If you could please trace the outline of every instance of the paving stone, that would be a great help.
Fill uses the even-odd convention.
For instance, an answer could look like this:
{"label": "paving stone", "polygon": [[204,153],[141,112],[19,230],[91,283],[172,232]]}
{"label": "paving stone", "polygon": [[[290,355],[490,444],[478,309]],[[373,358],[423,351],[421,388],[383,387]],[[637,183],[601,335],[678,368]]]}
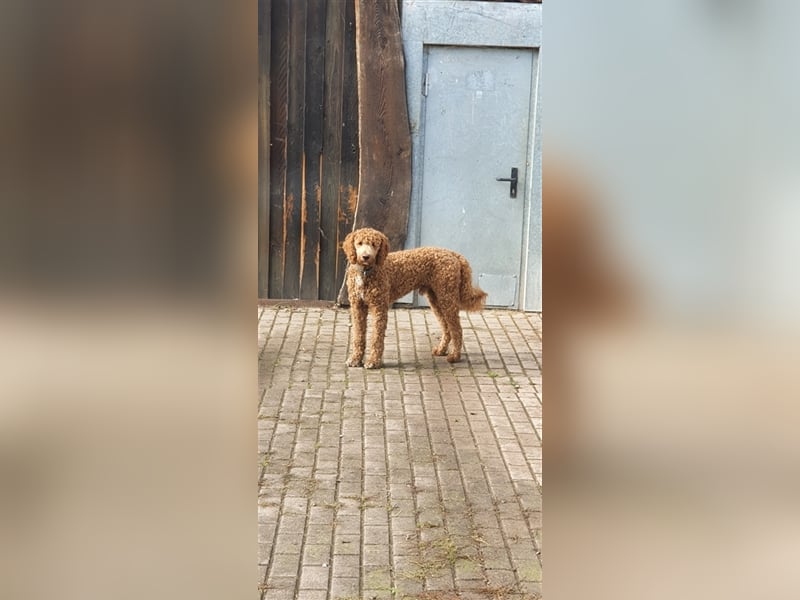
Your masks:
{"label": "paving stone", "polygon": [[262,600],[285,600],[293,597],[293,590],[278,589],[274,588],[270,588],[265,590],[262,596]]}
{"label": "paving stone", "polygon": [[366,598],[370,600],[397,600],[395,595],[390,588],[384,589],[368,589],[370,588],[364,590],[362,598]]}
{"label": "paving stone", "polygon": [[327,506],[312,506],[308,514],[308,523],[312,525],[330,523],[333,521],[335,514],[333,507]]}
{"label": "paving stone", "polygon": [[453,590],[455,586],[453,575],[448,570],[439,573],[435,576],[425,578],[425,585],[426,589],[435,591],[437,590],[442,591]]}
{"label": "paving stone", "polygon": [[334,577],[331,581],[329,596],[335,600],[342,599],[340,600],[355,598],[359,596],[359,577]]}
{"label": "paving stone", "polygon": [[306,524],[306,519],[305,515],[284,512],[281,516],[278,526],[278,530],[279,536],[295,535],[304,533]]}
{"label": "paving stone", "polygon": [[470,585],[465,582],[483,581],[483,572],[481,563],[477,560],[460,558],[455,561],[454,565],[455,577],[455,581],[460,589],[464,589]]}
{"label": "paving stone", "polygon": [[335,521],[335,532],[337,536],[345,534],[356,535],[360,533],[361,529],[361,518],[360,514],[356,513],[354,514],[340,514]]}
{"label": "paving stone", "polygon": [[303,548],[302,563],[305,566],[327,566],[330,562],[330,544],[311,544],[307,543]]}
{"label": "paving stone", "polygon": [[351,332],[348,311],[326,308],[272,306],[259,308],[258,503],[258,572],[262,598],[316,600],[422,598],[428,595],[440,600],[484,600],[498,589],[506,600],[531,600],[541,593],[542,466],[541,317],[536,314],[496,310],[462,314],[465,361],[452,365],[429,353],[438,340],[438,325],[430,310],[396,309],[390,312],[383,369],[374,371],[344,367]]}
{"label": "paving stone", "polygon": [[360,550],[361,538],[360,534],[338,534],[334,536],[334,556],[351,554],[360,555]]}
{"label": "paving stone", "polygon": [[542,571],[541,564],[535,555],[527,559],[519,560],[514,563],[516,568],[517,576],[520,581],[542,582]]}
{"label": "paving stone", "polygon": [[328,600],[328,594],[327,590],[315,590],[303,589],[301,592],[301,596],[297,596],[303,600]]}
{"label": "paving stone", "polygon": [[390,539],[389,526],[387,525],[365,525],[363,529],[363,538],[365,543],[386,545],[388,548]]}
{"label": "paving stone", "polygon": [[369,538],[365,538],[365,543],[362,549],[362,557],[364,568],[368,571],[375,567],[387,567],[390,563],[390,548],[384,544],[373,544]]}
{"label": "paving stone", "polygon": [[388,526],[389,515],[388,514],[387,507],[384,500],[384,503],[378,507],[370,507],[365,509],[363,517],[363,521],[365,525],[384,525]]}
{"label": "paving stone", "polygon": [[301,571],[300,575],[299,586],[301,590],[311,590],[315,589],[322,590],[328,589],[328,583],[330,571],[330,567],[314,566],[304,566]]}
{"label": "paving stone", "polygon": [[334,556],[332,564],[332,574],[334,579],[341,578],[348,578],[359,579],[361,567],[358,553],[354,555],[340,554]]}
{"label": "paving stone", "polygon": [[299,554],[301,547],[301,540],[302,536],[297,533],[280,533],[273,539],[275,540],[272,549],[272,553]]}
{"label": "paving stone", "polygon": [[499,530],[486,529],[475,532],[475,538],[479,541],[481,553],[483,557],[486,568],[499,569],[511,569],[510,555],[506,547],[507,540]]}
{"label": "paving stone", "polygon": [[409,580],[402,577],[398,579],[393,587],[396,593],[396,597],[400,598],[404,598],[408,597],[413,598],[420,596],[423,591],[423,584],[419,581]]}
{"label": "paving stone", "polygon": [[486,576],[487,587],[492,588],[497,588],[512,587],[517,583],[515,571],[508,569],[497,569],[487,568],[485,572]]}
{"label": "paving stone", "polygon": [[334,526],[332,522],[330,523],[320,524],[316,524],[310,527],[306,534],[305,539],[307,545],[312,544],[312,545],[323,544],[330,545]]}
{"label": "paving stone", "polygon": [[526,581],[520,581],[519,588],[527,595],[522,597],[526,600],[539,600],[542,596],[542,582]]}
{"label": "paving stone", "polygon": [[263,587],[265,600],[285,600],[294,596],[294,591],[297,580],[297,577],[275,577],[273,578],[268,578]]}
{"label": "paving stone", "polygon": [[272,563],[269,570],[269,577],[296,577],[297,575],[300,564],[299,556],[295,554],[277,554],[273,556]]}

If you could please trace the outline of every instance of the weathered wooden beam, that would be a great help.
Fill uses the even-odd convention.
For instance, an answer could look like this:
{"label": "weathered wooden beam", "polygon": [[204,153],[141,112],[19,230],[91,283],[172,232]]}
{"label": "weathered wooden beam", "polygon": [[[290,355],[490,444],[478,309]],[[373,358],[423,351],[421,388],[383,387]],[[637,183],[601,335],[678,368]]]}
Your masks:
{"label": "weathered wooden beam", "polygon": [[[410,204],[411,180],[411,141],[406,98],[404,59],[397,0],[354,0],[356,4],[356,48],[358,75],[359,119],[359,182],[357,203],[354,220],[354,228],[369,226],[383,231],[389,239],[392,248],[401,249],[406,241]],[[339,302],[345,301],[340,292]]]}
{"label": "weathered wooden beam", "polygon": [[407,108],[404,60],[397,0],[356,0],[356,45],[358,72],[359,112],[359,184],[358,201],[355,218],[355,227],[368,226],[383,230],[394,249],[402,248],[407,234],[411,185],[411,140]]}
{"label": "weathered wooden beam", "polygon": [[287,173],[289,71],[290,54],[289,49],[289,0],[271,0],[270,55],[270,150],[269,167],[270,171],[269,184],[269,245],[268,296],[272,298],[283,298],[283,291],[285,251],[283,244],[284,203]]}
{"label": "weathered wooden beam", "polygon": [[321,166],[322,198],[320,230],[320,281],[319,298],[331,300],[335,298],[339,288],[337,276],[337,265],[339,261],[338,210],[338,199],[341,169],[341,157],[343,86],[343,67],[345,4],[335,0],[329,0],[327,6],[325,51],[324,128]]}
{"label": "weathered wooden beam", "polygon": [[300,289],[301,254],[300,249],[302,218],[302,207],[307,163],[304,140],[306,77],[305,71],[307,11],[307,2],[290,2],[289,41],[290,64],[289,73],[288,130],[287,151],[287,175],[283,209],[283,231],[281,243],[284,251],[284,277],[281,298],[298,298]]}
{"label": "weathered wooden beam", "polygon": [[271,8],[272,4],[270,0],[259,0],[258,7],[259,97],[258,155],[258,298],[267,298],[269,283],[269,233],[270,161],[270,90]]}
{"label": "weathered wooden beam", "polygon": [[322,196],[321,173],[322,168],[324,88],[325,78],[325,56],[326,0],[307,0],[308,5],[306,29],[305,70],[304,145],[305,167],[301,214],[300,265],[300,299],[319,299],[320,220]]}
{"label": "weathered wooden beam", "polygon": [[[359,185],[359,103],[356,40],[356,0],[349,0],[345,3],[345,27],[343,65],[342,132],[341,147],[341,171],[338,195],[338,236],[337,245],[341,244],[347,234],[352,230],[357,201],[357,192]],[[337,248],[339,258],[336,262],[337,271],[336,280],[341,284],[337,301],[342,304],[346,299],[346,288],[344,284],[346,261],[340,248]]]}

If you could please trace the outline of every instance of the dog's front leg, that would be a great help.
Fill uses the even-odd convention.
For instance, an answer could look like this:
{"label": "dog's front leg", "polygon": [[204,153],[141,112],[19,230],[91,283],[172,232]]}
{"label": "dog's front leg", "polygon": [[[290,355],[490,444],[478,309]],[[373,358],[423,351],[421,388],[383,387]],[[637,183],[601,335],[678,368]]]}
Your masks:
{"label": "dog's front leg", "polygon": [[346,361],[347,366],[352,367],[362,366],[366,343],[366,334],[367,316],[368,310],[365,304],[351,301],[351,316],[352,338],[352,352],[350,358]]}
{"label": "dog's front leg", "polygon": [[370,356],[365,364],[365,368],[372,369],[381,367],[385,336],[388,318],[388,312],[386,307],[372,307],[371,312],[373,316],[373,327],[372,338],[370,344]]}

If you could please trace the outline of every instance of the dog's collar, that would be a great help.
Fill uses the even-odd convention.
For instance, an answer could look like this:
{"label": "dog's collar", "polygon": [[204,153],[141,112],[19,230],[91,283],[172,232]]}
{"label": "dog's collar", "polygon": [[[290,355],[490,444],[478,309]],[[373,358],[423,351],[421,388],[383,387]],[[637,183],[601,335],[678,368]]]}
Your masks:
{"label": "dog's collar", "polygon": [[375,265],[368,267],[364,267],[357,264],[353,264],[352,266],[365,277],[367,277],[375,270]]}

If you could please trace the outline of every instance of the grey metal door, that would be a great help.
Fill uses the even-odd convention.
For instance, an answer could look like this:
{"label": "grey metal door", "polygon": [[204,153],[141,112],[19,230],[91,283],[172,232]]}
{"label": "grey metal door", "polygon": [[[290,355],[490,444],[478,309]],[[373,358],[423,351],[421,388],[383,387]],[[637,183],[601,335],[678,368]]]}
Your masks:
{"label": "grey metal door", "polygon": [[[472,265],[474,278],[488,294],[487,304],[491,306],[517,306],[519,301],[519,284],[523,252],[524,212],[527,190],[528,159],[533,72],[536,49],[441,46],[428,46],[423,96],[424,127],[420,229],[420,244],[445,246],[464,254]],[[512,168],[516,182],[496,180],[512,178]]]}
{"label": "grey metal door", "polygon": [[[542,4],[453,0],[403,0],[402,31],[406,70],[408,110],[412,136],[412,196],[407,247],[426,245],[447,246],[463,253],[472,263],[475,280],[489,293],[488,304],[541,311],[541,88]],[[496,182],[496,178],[509,178],[513,167],[517,168],[518,188],[516,198],[511,198],[509,182]]]}

